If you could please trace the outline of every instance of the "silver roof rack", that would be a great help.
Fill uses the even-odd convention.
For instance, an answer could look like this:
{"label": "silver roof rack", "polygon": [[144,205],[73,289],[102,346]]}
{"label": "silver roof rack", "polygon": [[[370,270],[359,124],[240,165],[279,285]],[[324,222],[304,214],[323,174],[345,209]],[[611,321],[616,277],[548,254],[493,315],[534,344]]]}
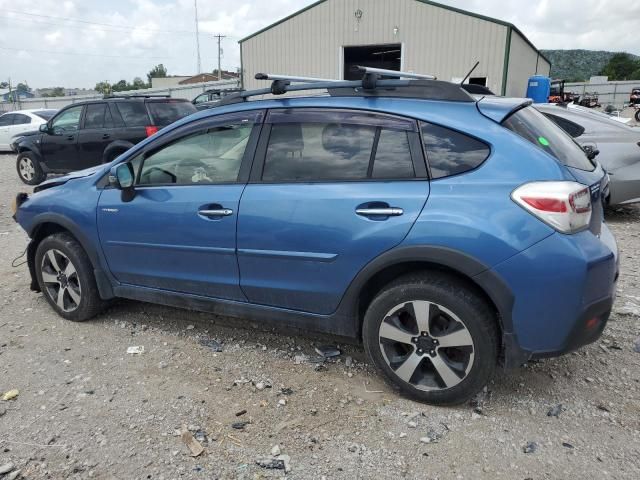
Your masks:
{"label": "silver roof rack", "polygon": [[289,76],[285,75],[273,74],[258,73],[254,76],[256,80],[260,80],[285,81],[299,83],[307,83],[330,82],[337,82],[340,80],[334,79],[316,78],[312,77],[296,76]]}
{"label": "silver roof rack", "polygon": [[371,67],[361,66],[355,66],[353,70],[361,72],[365,74],[371,74],[395,78],[405,78],[425,80],[437,80],[436,76],[424,74],[415,74],[417,73],[398,71]]}

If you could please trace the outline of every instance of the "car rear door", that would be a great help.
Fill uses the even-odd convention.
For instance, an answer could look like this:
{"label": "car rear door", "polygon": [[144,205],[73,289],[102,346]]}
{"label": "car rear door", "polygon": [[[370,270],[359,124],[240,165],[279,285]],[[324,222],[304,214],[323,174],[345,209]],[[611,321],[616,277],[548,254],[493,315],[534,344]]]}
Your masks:
{"label": "car rear door", "polygon": [[299,108],[270,111],[263,129],[250,180],[242,196],[238,226],[238,258],[242,289],[249,302],[326,315],[335,311],[347,287],[359,271],[377,256],[399,244],[406,236],[425,204],[429,194],[429,183],[415,120],[362,111]]}
{"label": "car rear door", "polygon": [[236,250],[236,230],[240,197],[245,186],[264,112],[253,111],[206,118],[173,131],[167,138],[158,136],[158,141],[149,143],[143,152],[131,161],[136,173],[135,195],[132,199],[124,196],[122,191],[107,186],[100,195],[97,214],[100,241],[111,273],[121,284],[226,299],[247,301],[240,289]]}
{"label": "car rear door", "polygon": [[103,151],[114,139],[114,133],[115,129],[114,124],[109,108],[105,102],[100,102],[87,105],[83,121],[78,136],[78,149],[79,151],[77,168],[86,168],[103,163]]}

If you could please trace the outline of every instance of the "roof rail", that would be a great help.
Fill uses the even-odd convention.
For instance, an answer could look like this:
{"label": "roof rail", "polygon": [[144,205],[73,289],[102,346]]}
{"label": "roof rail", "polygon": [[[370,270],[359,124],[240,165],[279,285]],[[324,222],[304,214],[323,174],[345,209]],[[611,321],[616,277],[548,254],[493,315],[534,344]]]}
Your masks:
{"label": "roof rail", "polygon": [[119,98],[170,98],[172,97],[168,94],[120,94],[122,95],[114,94],[105,94],[102,99]]}
{"label": "roof rail", "polygon": [[[241,92],[224,97],[217,105],[220,106],[247,101],[249,97],[272,94],[277,96],[290,92],[326,89],[331,96],[360,96],[419,98],[465,102],[475,102],[474,98],[462,89],[460,85],[444,81],[438,81],[435,76],[357,66],[356,69],[364,73],[362,80],[341,80],[259,73],[254,76],[258,80],[268,80],[272,81],[271,87]],[[381,76],[396,77],[391,79],[380,79]]]}

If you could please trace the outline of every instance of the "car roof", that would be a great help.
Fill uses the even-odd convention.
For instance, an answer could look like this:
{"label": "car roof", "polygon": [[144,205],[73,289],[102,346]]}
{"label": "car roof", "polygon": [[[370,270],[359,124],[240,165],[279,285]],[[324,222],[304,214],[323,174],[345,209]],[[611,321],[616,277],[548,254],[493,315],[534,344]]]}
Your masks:
{"label": "car roof", "polygon": [[50,111],[54,112],[58,110],[55,109],[40,108],[36,109],[30,109],[16,110],[2,113],[0,116],[2,115],[11,113],[12,114],[32,114],[37,112]]}

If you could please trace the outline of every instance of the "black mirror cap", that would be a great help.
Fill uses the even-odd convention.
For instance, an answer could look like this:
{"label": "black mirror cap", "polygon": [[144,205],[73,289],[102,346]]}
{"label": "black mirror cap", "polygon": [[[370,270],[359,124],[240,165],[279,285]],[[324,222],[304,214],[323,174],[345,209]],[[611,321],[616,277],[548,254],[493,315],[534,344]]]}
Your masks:
{"label": "black mirror cap", "polygon": [[44,123],[39,126],[39,131],[43,133],[48,133],[50,129],[48,123]]}

